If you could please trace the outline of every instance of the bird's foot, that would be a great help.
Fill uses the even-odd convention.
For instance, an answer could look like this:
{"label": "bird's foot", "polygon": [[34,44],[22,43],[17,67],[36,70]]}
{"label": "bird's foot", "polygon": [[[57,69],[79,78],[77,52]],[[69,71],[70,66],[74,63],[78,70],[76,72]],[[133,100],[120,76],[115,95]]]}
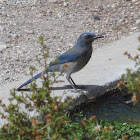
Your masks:
{"label": "bird's foot", "polygon": [[80,90],[75,89],[71,91],[75,93],[79,93],[82,94],[88,101],[88,98],[85,93],[81,90]]}
{"label": "bird's foot", "polygon": [[75,84],[74,86],[77,90],[79,87],[79,86]]}

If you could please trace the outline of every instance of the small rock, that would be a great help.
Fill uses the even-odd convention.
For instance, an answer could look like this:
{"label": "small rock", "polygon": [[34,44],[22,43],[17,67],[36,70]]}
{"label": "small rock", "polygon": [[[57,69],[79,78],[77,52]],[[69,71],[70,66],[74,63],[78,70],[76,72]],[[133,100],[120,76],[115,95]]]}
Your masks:
{"label": "small rock", "polygon": [[6,80],[7,80],[11,77],[9,75],[5,75],[4,78]]}
{"label": "small rock", "polygon": [[140,25],[140,19],[138,19],[137,21],[136,19],[136,24],[139,25]]}
{"label": "small rock", "polygon": [[8,47],[4,44],[0,44],[0,52],[1,52]]}
{"label": "small rock", "polygon": [[17,38],[20,37],[16,34],[12,34],[13,39],[14,38]]}
{"label": "small rock", "polygon": [[0,31],[4,30],[3,29],[3,28],[0,24]]}
{"label": "small rock", "polygon": [[64,17],[64,13],[60,12],[58,14],[59,19],[60,18]]}
{"label": "small rock", "polygon": [[104,6],[104,10],[108,11],[109,10],[113,7],[109,6],[106,6],[105,8]]}
{"label": "small rock", "polygon": [[116,8],[118,5],[118,3],[114,3],[110,6],[113,8]]}
{"label": "small rock", "polygon": [[54,3],[60,2],[57,0],[49,0],[49,2]]}
{"label": "small rock", "polygon": [[21,48],[21,46],[14,46],[17,48]]}
{"label": "small rock", "polygon": [[136,30],[138,28],[136,27],[132,27],[131,30]]}
{"label": "small rock", "polygon": [[53,13],[49,8],[47,11],[47,14],[51,15]]}
{"label": "small rock", "polygon": [[99,5],[97,6],[94,7],[100,10],[103,10],[105,8],[101,5]]}
{"label": "small rock", "polygon": [[136,2],[138,0],[132,0],[132,2]]}
{"label": "small rock", "polygon": [[93,16],[94,20],[100,20],[100,17],[97,15],[95,15]]}
{"label": "small rock", "polygon": [[33,0],[33,3],[34,5],[38,3],[38,0]]}
{"label": "small rock", "polygon": [[67,7],[68,5],[67,1],[66,3],[65,1],[63,4],[64,7]]}
{"label": "small rock", "polygon": [[30,34],[34,34],[34,31],[30,30],[25,30],[26,33]]}

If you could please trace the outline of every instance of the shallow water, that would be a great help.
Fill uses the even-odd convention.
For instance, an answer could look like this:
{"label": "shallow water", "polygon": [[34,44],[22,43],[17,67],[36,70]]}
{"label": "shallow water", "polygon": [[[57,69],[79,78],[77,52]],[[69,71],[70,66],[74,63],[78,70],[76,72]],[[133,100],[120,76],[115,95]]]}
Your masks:
{"label": "shallow water", "polygon": [[133,105],[133,103],[127,103],[125,102],[130,101],[132,95],[126,95],[128,96],[120,97],[115,97],[106,99],[102,99],[101,102],[99,98],[96,102],[96,103],[94,102],[87,105],[83,107],[81,111],[83,111],[84,115],[84,116],[89,117],[93,115],[95,115],[98,120],[116,121],[122,122],[139,123],[140,123],[140,103],[139,101],[138,105]]}

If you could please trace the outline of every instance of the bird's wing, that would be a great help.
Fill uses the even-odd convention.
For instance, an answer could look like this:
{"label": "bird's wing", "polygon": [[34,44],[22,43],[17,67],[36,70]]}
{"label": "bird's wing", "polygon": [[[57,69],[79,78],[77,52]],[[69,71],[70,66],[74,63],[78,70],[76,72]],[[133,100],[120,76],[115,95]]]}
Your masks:
{"label": "bird's wing", "polygon": [[73,61],[74,60],[75,60],[84,53],[83,49],[71,48],[71,49],[62,54],[57,58],[53,61],[51,62],[50,62],[49,66],[52,66],[57,64],[61,64]]}

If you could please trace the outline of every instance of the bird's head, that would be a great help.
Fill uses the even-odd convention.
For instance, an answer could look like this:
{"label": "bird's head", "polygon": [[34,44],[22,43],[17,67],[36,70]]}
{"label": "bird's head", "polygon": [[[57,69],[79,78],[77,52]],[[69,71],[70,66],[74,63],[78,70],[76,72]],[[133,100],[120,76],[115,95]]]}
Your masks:
{"label": "bird's head", "polygon": [[83,44],[87,44],[91,45],[93,41],[99,38],[103,38],[103,36],[99,35],[95,35],[94,33],[86,32],[87,33],[82,33],[78,39],[77,43]]}

